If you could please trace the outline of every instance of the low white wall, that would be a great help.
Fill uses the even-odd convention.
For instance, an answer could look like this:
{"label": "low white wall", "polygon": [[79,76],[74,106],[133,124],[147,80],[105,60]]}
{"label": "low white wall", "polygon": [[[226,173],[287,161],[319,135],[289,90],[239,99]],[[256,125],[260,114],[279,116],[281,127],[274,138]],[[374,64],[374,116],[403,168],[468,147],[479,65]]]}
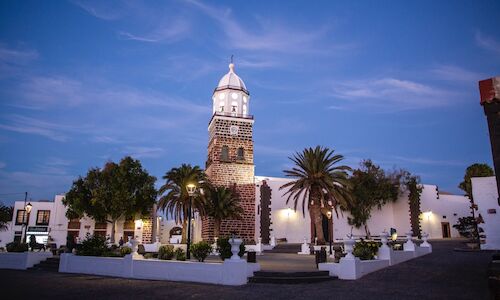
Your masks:
{"label": "low white wall", "polygon": [[365,261],[360,261],[358,265],[359,271],[359,276],[361,277],[372,272],[374,272],[387,267],[389,266],[389,260],[363,260]]}
{"label": "low white wall", "polygon": [[78,273],[142,279],[181,281],[197,282],[226,285],[242,285],[248,283],[248,277],[253,276],[253,272],[260,269],[259,264],[250,264],[243,260],[234,260],[228,259],[221,263],[169,261],[165,260],[149,259],[133,259],[132,255],[128,255],[123,258],[114,258],[83,256],[78,256],[71,254],[62,254],[59,268],[59,272],[68,273]]}
{"label": "low white wall", "polygon": [[398,264],[402,262],[407,261],[414,258],[416,256],[415,255],[414,251],[391,251],[391,255],[390,264],[393,265]]}
{"label": "low white wall", "polygon": [[341,258],[339,263],[322,263],[318,264],[318,270],[329,271],[329,276],[334,276],[344,280],[357,280],[365,275],[402,262],[424,255],[431,253],[433,248],[429,247],[416,247],[414,251],[396,251],[390,250],[385,252],[387,255],[387,259],[365,260],[361,260],[358,258]]}
{"label": "low white wall", "polygon": [[20,253],[10,252],[0,253],[0,269],[15,269],[24,270],[30,268],[52,256],[52,254],[50,251],[42,252],[24,252]]}

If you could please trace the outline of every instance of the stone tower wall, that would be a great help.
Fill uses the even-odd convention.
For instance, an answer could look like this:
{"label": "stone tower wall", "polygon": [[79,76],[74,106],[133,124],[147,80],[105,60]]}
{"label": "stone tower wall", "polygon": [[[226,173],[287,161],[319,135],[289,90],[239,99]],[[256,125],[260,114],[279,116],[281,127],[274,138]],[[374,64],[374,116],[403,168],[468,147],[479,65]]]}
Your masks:
{"label": "stone tower wall", "polygon": [[[225,186],[229,188],[234,188],[239,195],[240,203],[244,211],[241,220],[224,220],[221,225],[221,236],[228,236],[235,231],[237,236],[249,241],[255,239],[255,194],[252,132],[253,120],[238,118],[222,117],[214,116],[209,126],[209,134],[208,157],[206,165],[206,173],[211,182],[217,186]],[[212,241],[213,239],[213,221],[209,218],[204,218],[202,226],[202,239]],[[227,146],[229,150],[229,154],[227,159],[221,159],[222,146]],[[238,134],[231,135],[229,130],[230,126],[239,126]],[[244,152],[244,159],[238,158],[238,148],[243,148]]]}

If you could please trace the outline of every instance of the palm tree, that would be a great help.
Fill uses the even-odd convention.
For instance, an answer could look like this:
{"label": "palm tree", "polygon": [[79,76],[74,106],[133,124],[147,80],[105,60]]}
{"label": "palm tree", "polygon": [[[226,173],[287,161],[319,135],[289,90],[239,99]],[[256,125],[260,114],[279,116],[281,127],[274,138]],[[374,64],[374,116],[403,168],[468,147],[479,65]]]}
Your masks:
{"label": "palm tree", "polygon": [[[186,237],[188,216],[188,212],[190,200],[186,187],[188,184],[193,183],[197,184],[205,180],[205,175],[198,165],[193,167],[189,164],[183,164],[177,168],[173,168],[162,177],[167,181],[159,190],[159,195],[163,195],[158,199],[158,208],[166,212],[166,218],[173,217],[177,223],[182,223],[182,243],[186,243]],[[204,215],[204,202],[198,193],[193,197],[192,210]]]}
{"label": "palm tree", "polygon": [[322,225],[322,210],[330,211],[334,208],[337,213],[337,206],[346,207],[351,198],[350,188],[349,184],[347,171],[352,169],[347,166],[336,166],[343,159],[343,155],[334,154],[334,150],[324,147],[316,146],[318,147],[304,149],[301,153],[297,152],[291,159],[295,165],[291,170],[283,170],[287,177],[295,178],[294,180],[281,186],[280,189],[288,189],[284,195],[288,194],[287,205],[291,199],[294,203],[294,209],[296,212],[299,201],[302,205],[303,214],[305,215],[306,202],[319,244],[324,244],[325,242]]}
{"label": "palm tree", "polygon": [[13,207],[7,206],[6,206],[2,203],[0,203],[0,231],[3,231],[8,229],[8,223],[12,221],[13,211]]}
{"label": "palm tree", "polygon": [[220,231],[221,222],[226,219],[240,219],[244,211],[239,202],[239,198],[236,192],[234,192],[230,189],[223,186],[218,187],[210,186],[204,196],[206,199],[205,206],[206,204],[205,212],[208,217],[212,217],[214,221],[214,237],[219,237]]}

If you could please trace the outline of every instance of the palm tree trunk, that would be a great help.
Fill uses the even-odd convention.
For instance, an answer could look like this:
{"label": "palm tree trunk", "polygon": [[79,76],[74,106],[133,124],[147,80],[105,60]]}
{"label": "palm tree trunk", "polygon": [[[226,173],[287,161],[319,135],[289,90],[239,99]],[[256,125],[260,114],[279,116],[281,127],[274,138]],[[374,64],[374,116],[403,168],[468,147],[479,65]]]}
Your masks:
{"label": "palm tree trunk", "polygon": [[181,243],[183,244],[187,243],[187,220],[184,220],[182,224],[182,238]]}
{"label": "palm tree trunk", "polygon": [[116,224],[117,220],[112,220],[112,226],[111,231],[110,242],[111,244],[115,244],[115,236]]}
{"label": "palm tree trunk", "polygon": [[325,238],[323,233],[322,218],[321,208],[319,204],[319,201],[315,201],[315,203],[314,204],[310,206],[309,210],[310,212],[311,222],[313,222],[317,239],[318,244],[323,245],[325,244]]}
{"label": "palm tree trunk", "polygon": [[368,226],[365,222],[364,226],[367,240],[368,239],[370,239],[371,235],[371,234],[368,228]]}
{"label": "palm tree trunk", "polygon": [[215,237],[219,238],[220,232],[221,220],[217,219],[214,219],[214,239]]}

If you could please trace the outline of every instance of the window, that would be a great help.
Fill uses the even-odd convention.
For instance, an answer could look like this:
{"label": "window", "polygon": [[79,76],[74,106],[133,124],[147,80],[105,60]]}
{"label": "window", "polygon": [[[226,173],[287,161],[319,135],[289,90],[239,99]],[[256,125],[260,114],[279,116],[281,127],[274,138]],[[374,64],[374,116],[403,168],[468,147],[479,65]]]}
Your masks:
{"label": "window", "polygon": [[224,106],[220,106],[220,107],[219,111],[222,112],[224,112]]}
{"label": "window", "polygon": [[237,106],[234,106],[233,104],[231,112],[234,113],[238,112],[237,111]]}
{"label": "window", "polygon": [[15,225],[19,225],[26,224],[27,219],[26,217],[25,210],[17,210]]}
{"label": "window", "polygon": [[228,161],[229,159],[229,150],[228,146],[223,146],[221,152],[220,160],[221,159],[223,161]]}
{"label": "window", "polygon": [[238,147],[237,154],[237,159],[240,160],[244,160],[244,150],[241,146],[239,149]]}
{"label": "window", "polygon": [[50,214],[50,210],[38,210],[37,212],[36,225],[48,225],[49,223]]}

